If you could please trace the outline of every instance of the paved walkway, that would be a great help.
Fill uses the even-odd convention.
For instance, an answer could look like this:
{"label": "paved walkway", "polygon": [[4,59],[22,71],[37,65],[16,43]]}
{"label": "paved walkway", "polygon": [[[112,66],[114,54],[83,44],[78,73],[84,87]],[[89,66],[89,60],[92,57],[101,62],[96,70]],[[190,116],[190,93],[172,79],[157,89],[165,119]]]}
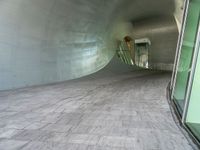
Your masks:
{"label": "paved walkway", "polygon": [[170,74],[164,73],[134,72],[136,73],[126,73],[119,75],[110,75],[102,77],[101,75],[94,75],[76,80],[51,85],[28,88],[10,91],[0,92],[0,150],[91,150],[190,150],[192,149],[174,122],[172,118],[166,98],[166,88],[170,78]]}

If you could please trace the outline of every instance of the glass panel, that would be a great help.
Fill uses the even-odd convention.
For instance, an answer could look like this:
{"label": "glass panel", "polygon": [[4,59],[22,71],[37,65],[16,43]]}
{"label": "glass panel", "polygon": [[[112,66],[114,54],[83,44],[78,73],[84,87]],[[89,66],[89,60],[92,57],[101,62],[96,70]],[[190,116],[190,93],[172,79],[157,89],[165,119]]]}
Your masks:
{"label": "glass panel", "polygon": [[186,25],[183,40],[183,44],[181,48],[181,52],[177,75],[175,87],[174,91],[174,95],[173,95],[175,102],[176,103],[181,114],[182,114],[185,102],[185,96],[187,85],[188,78],[190,70],[190,66],[192,58],[193,51],[195,43],[197,29],[198,25],[200,5],[200,1],[198,0],[191,0],[188,8],[188,12],[186,21]]}
{"label": "glass panel", "polygon": [[[119,50],[117,51],[117,55],[121,60],[122,61],[127,64],[130,65],[134,65],[134,63],[132,59],[131,54],[129,47],[128,47],[126,42],[122,41],[119,46]],[[133,44],[132,41],[131,44]]]}
{"label": "glass panel", "polygon": [[148,58],[149,60],[148,54],[149,56],[149,47],[151,44],[150,40],[147,38],[138,39],[134,41],[128,36],[126,36],[123,41],[122,40],[119,44],[119,49],[117,51],[117,55],[121,60],[122,61],[127,64],[131,65],[135,65],[142,68],[149,68],[148,63]]}
{"label": "glass panel", "polygon": [[200,87],[200,54],[199,54],[196,66],[196,69],[194,75],[193,83],[191,91],[190,99],[189,101],[188,110],[186,118],[186,123],[191,130],[196,136],[200,141],[200,91],[199,93]]}
{"label": "glass panel", "polygon": [[148,64],[148,58],[149,52],[148,48],[149,50],[149,45],[147,43],[143,43],[141,44],[137,44],[135,47],[135,61],[136,65],[143,68],[147,68],[149,67]]}

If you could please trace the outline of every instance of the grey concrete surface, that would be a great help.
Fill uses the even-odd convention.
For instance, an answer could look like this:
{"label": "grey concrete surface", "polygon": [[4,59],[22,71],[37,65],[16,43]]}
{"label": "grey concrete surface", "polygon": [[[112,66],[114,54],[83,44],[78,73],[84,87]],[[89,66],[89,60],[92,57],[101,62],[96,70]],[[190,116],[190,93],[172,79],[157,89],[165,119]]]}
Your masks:
{"label": "grey concrete surface", "polygon": [[175,52],[177,44],[178,35],[178,31],[176,23],[174,16],[170,16],[165,17],[161,16],[158,16],[154,17],[145,19],[141,19],[133,23],[133,29],[132,33],[133,37],[137,39],[146,37],[150,39],[151,43],[151,45],[149,48],[149,67],[154,69],[161,70],[173,70],[174,59],[175,57]]}
{"label": "grey concrete surface", "polygon": [[111,31],[111,27],[113,23],[110,17],[112,10],[112,5],[101,0],[89,1],[91,0],[14,0],[1,0],[0,3],[0,90],[9,89],[34,85],[56,82],[75,78],[89,74],[99,70],[107,64],[114,55],[114,48],[111,39],[112,35]]}
{"label": "grey concrete surface", "polygon": [[[83,78],[56,84],[26,88],[15,90],[0,92],[0,149],[3,150],[192,150],[192,148],[175,123],[172,117],[166,98],[166,88],[170,78],[170,73],[158,72],[152,72],[144,70],[129,72],[124,71],[118,75],[114,71],[106,73],[103,71]],[[109,66],[106,68],[109,70]]]}
{"label": "grey concrete surface", "polygon": [[176,20],[179,32],[180,34],[182,21],[183,17],[184,5],[185,0],[175,0],[175,5],[176,5],[174,14],[175,20]]}
{"label": "grey concrete surface", "polygon": [[132,33],[130,26],[126,24],[142,18],[147,18],[159,15],[160,16],[173,16],[175,8],[175,4],[174,0],[156,0],[152,1],[146,0],[64,0],[0,0],[0,90],[16,88],[62,81],[76,78],[93,73],[101,69],[110,61],[114,54],[116,47],[116,40],[121,40],[122,37]]}

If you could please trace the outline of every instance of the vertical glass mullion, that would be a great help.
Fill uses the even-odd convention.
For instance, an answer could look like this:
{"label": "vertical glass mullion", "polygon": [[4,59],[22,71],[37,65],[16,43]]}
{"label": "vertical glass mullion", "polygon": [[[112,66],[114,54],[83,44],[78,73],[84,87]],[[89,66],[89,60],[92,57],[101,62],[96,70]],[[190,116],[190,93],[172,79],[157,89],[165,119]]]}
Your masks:
{"label": "vertical glass mullion", "polygon": [[172,76],[171,81],[170,87],[171,93],[171,97],[172,95],[171,99],[173,99],[174,91],[174,87],[175,87],[177,74],[179,62],[181,53],[181,49],[183,42],[183,38],[185,29],[187,16],[189,3],[189,0],[186,0],[184,4],[184,12],[182,21],[182,25],[178,40],[176,52],[174,64]]}

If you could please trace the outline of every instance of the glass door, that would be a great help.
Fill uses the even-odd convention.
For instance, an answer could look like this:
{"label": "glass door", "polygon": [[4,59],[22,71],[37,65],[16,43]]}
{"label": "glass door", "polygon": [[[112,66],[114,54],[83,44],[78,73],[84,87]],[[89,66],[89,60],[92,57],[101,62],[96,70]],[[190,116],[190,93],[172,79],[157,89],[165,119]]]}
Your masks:
{"label": "glass door", "polygon": [[[184,121],[186,122],[186,124],[199,141],[200,141],[200,53],[200,49],[199,44],[200,46],[200,41],[198,41],[197,56],[197,60],[195,65],[194,63],[194,72],[191,78],[192,78],[192,82],[190,91],[190,94],[188,98],[188,107],[186,113],[186,117]],[[199,38],[197,39],[200,39],[200,35]]]}
{"label": "glass door", "polygon": [[183,42],[181,48],[181,52],[178,64],[178,66],[175,85],[174,88],[173,98],[176,105],[181,115],[183,112],[183,111],[185,103],[185,97],[188,81],[189,76],[190,72],[191,63],[193,55],[193,52],[195,44],[198,26],[199,18],[200,4],[200,0],[191,0],[188,7],[188,13],[187,15],[185,29],[183,37]]}

